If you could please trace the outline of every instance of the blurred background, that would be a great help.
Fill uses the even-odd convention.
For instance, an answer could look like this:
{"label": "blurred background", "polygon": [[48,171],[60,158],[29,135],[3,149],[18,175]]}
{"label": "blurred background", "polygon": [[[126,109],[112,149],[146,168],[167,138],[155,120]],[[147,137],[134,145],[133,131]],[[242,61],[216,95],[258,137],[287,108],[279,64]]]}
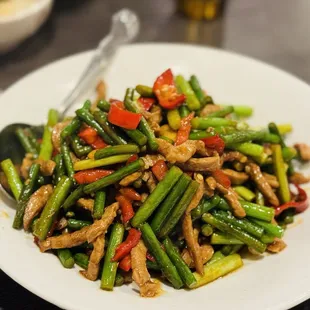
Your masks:
{"label": "blurred background", "polygon": [[[177,42],[216,47],[244,54],[267,62],[290,72],[309,83],[310,79],[310,41],[306,37],[310,28],[310,20],[309,16],[310,0],[174,0],[55,0],[51,8],[51,12],[47,9],[40,23],[43,23],[36,33],[24,41],[11,51],[0,53],[0,89],[4,90],[26,74],[44,65],[69,55],[94,48],[100,39],[106,35],[109,30],[110,18],[113,13],[125,6],[136,11],[140,15],[142,26],[137,42]],[[0,271],[0,309],[37,309],[54,310],[59,309],[30,293],[8,278],[4,273]],[[0,0],[0,46],[6,43],[14,30],[11,26],[5,29],[4,14],[9,14],[1,4],[15,0]],[[293,310],[310,310],[310,300],[298,306]],[[46,0],[23,0],[29,3]],[[35,19],[26,23],[30,25]]]}

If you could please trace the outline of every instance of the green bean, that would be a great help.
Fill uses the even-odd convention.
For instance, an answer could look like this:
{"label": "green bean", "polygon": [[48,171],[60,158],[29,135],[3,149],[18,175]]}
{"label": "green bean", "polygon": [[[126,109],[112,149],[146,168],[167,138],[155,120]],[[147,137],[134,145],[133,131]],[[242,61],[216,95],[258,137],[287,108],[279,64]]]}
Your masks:
{"label": "green bean", "polygon": [[104,188],[119,181],[126,176],[131,174],[139,170],[144,167],[144,163],[142,159],[139,159],[119,169],[113,173],[99,180],[89,184],[85,186],[84,191],[87,195],[88,194],[92,192],[95,192]]}
{"label": "green bean", "polygon": [[[243,244],[243,242],[231,235],[226,233],[216,232],[214,232],[211,237],[210,242],[211,244],[216,245],[222,245],[220,244],[229,245],[238,245]],[[226,253],[223,254],[227,255]]]}
{"label": "green bean", "polygon": [[211,265],[213,263],[225,257],[221,251],[216,251],[211,258],[207,263],[205,266]]}
{"label": "green bean", "polygon": [[63,175],[65,175],[65,169],[63,159],[61,154],[57,154],[54,158],[54,160],[56,164],[54,172],[54,181],[56,185],[60,180]]}
{"label": "green bean", "polygon": [[61,139],[64,140],[69,137],[76,133],[81,126],[81,121],[76,117],[74,117],[71,122],[72,123],[68,124],[62,131],[61,134]]}
{"label": "green bean", "polygon": [[233,254],[238,253],[236,252],[240,252],[239,251],[243,246],[243,244],[239,244],[241,245],[232,245],[232,250],[230,251],[230,255]]}
{"label": "green bean", "polygon": [[182,258],[179,253],[177,248],[173,245],[172,241],[168,238],[166,238],[163,242],[166,252],[172,263],[173,263],[177,270],[181,278],[187,287],[191,287],[196,281],[196,280],[191,271]]}
{"label": "green bean", "polygon": [[148,197],[141,207],[137,211],[132,220],[131,223],[133,227],[137,227],[148,219],[159,205],[165,198],[173,187],[177,182],[183,173],[181,169],[175,166],[172,166],[163,179],[159,182],[154,190]]}
{"label": "green bean", "polygon": [[190,111],[186,105],[183,105],[179,107],[179,113],[181,117],[182,118],[183,118],[189,115],[190,113]]}
{"label": "green bean", "polygon": [[197,209],[199,206],[193,210],[192,209],[191,215],[192,213],[192,219],[195,220],[202,217],[201,216],[205,213],[208,212],[212,209],[217,206],[221,199],[218,195],[214,195],[212,198],[208,199],[202,201],[200,209]]}
{"label": "green bean", "polygon": [[[142,132],[137,129],[133,130],[129,130],[122,128],[120,128],[121,130],[127,134],[129,138],[131,138],[134,142],[140,146],[142,146],[146,144],[147,142],[147,138]],[[102,111],[107,112],[109,111],[110,107],[110,103],[104,100],[100,100],[97,105]]]}
{"label": "green bean", "polygon": [[131,144],[126,144],[128,145],[125,145],[109,146],[102,149],[100,149],[96,151],[94,157],[96,160],[111,156],[115,155],[124,154],[134,154],[139,153],[139,148],[137,145]]}
{"label": "green bean", "polygon": [[292,147],[283,147],[282,150],[282,155],[283,159],[285,162],[289,162],[294,158],[296,157],[297,153],[296,149]]}
{"label": "green bean", "polygon": [[214,216],[227,223],[233,225],[238,228],[258,238],[259,238],[263,235],[264,231],[264,229],[260,226],[248,220],[247,218],[239,219],[233,216],[232,214],[220,210],[218,211],[214,211]]}
{"label": "green bean", "polygon": [[208,237],[212,235],[213,234],[213,230],[212,226],[208,224],[204,224],[204,226],[203,224],[201,228],[201,232],[204,236]]}
{"label": "green bean", "polygon": [[69,218],[67,227],[74,230],[79,230],[83,228],[84,227],[91,225],[91,222],[82,220],[74,219],[70,219]]}
{"label": "green bean", "polygon": [[264,244],[259,240],[253,237],[247,233],[232,225],[228,224],[212,215],[209,213],[207,213],[202,216],[203,221],[226,233],[228,233],[239,239],[241,241],[254,249],[260,253],[264,252],[266,248],[266,245]]}
{"label": "green bean", "polygon": [[15,167],[11,159],[6,159],[1,162],[1,167],[8,181],[9,186],[17,202],[19,198],[22,191],[23,185],[23,184]]}
{"label": "green bean", "polygon": [[174,141],[171,139],[165,136],[160,136],[159,138],[164,140],[170,143],[170,144],[174,144]]}
{"label": "green bean", "polygon": [[104,263],[103,267],[101,280],[101,284],[100,288],[106,290],[113,290],[118,264],[118,262],[113,262],[111,261],[115,254],[115,251],[118,245],[122,242],[124,234],[124,230],[125,230],[123,225],[118,223],[115,223],[112,228],[111,235],[109,241],[108,247],[104,258]]}
{"label": "green bean", "polygon": [[262,139],[265,135],[267,133],[263,130],[259,131],[248,130],[244,130],[246,131],[237,131],[233,133],[226,135],[222,135],[222,139],[224,140],[226,146],[228,147],[231,145],[238,143],[249,142],[249,141]]}
{"label": "green bean", "polygon": [[96,130],[97,132],[103,139],[107,144],[111,144],[111,145],[115,144],[113,140],[110,137],[102,128],[94,118],[94,117],[90,112],[85,109],[82,108],[77,110],[76,113],[77,116],[88,125]]}
{"label": "green bean", "polygon": [[248,156],[252,156],[257,157],[262,156],[262,155],[264,152],[264,147],[261,145],[248,142],[244,142],[246,143],[234,144],[230,145],[229,148],[240,152]]}
{"label": "green bean", "polygon": [[37,155],[40,150],[40,144],[39,144],[37,139],[33,132],[30,128],[26,128],[25,127],[24,132],[28,138],[32,146],[37,150]]}
{"label": "green bean", "polygon": [[153,90],[151,87],[139,84],[139,85],[136,86],[135,90],[143,97],[155,97],[155,93],[154,95]]}
{"label": "green bean", "polygon": [[199,130],[207,129],[210,127],[229,126],[236,126],[237,122],[233,120],[223,118],[207,117],[194,117],[191,122],[193,130],[194,129],[201,129]]}
{"label": "green bean", "polygon": [[221,110],[217,111],[214,112],[209,114],[208,117],[224,117],[234,112],[234,107],[232,106],[225,106],[227,107],[222,107]]}
{"label": "green bean", "polygon": [[74,255],[74,259],[76,264],[81,267],[81,268],[86,269],[88,268],[89,258],[86,254],[82,253],[77,253],[75,254]]}
{"label": "green bean", "polygon": [[26,153],[30,153],[34,155],[38,155],[38,152],[36,148],[31,142],[31,141],[22,128],[18,128],[15,133],[19,141],[23,147]]}
{"label": "green bean", "polygon": [[68,249],[57,249],[56,252],[58,257],[60,261],[63,266],[63,267],[68,268],[72,268],[74,266],[75,262],[70,250]]}
{"label": "green bean", "polygon": [[[148,140],[147,142],[149,146],[152,151],[156,151],[158,148],[158,144],[156,140],[155,135],[153,131],[144,117],[142,116],[141,121],[140,119],[139,129],[144,133]],[[141,113],[141,110],[137,103],[131,100],[132,89],[127,89],[124,103],[126,108],[130,111],[136,113]]]}
{"label": "green bean", "polygon": [[275,238],[275,237],[268,234],[264,233],[260,239],[261,241],[262,242],[266,244],[268,244],[274,242]]}
{"label": "green bean", "polygon": [[205,131],[192,131],[189,136],[189,139],[192,140],[198,140],[211,137],[214,136],[214,133],[210,133],[204,130]]}
{"label": "green bean", "polygon": [[262,193],[260,191],[256,189],[256,196],[255,203],[259,205],[264,205],[265,203],[264,197]]}
{"label": "green bean", "polygon": [[180,200],[177,204],[172,210],[166,221],[163,225],[158,235],[159,237],[163,238],[169,235],[169,234],[181,218],[187,207],[190,203],[193,197],[198,189],[199,185],[196,181],[191,181],[184,194]]}
{"label": "green bean", "polygon": [[279,237],[277,238],[282,238],[284,234],[284,230],[281,226],[270,223],[267,223],[267,222],[255,219],[251,219],[251,221],[260,226],[264,229],[264,231],[272,236]]}
{"label": "green bean", "polygon": [[280,135],[284,135],[291,132],[293,129],[292,125],[290,124],[278,124],[277,127],[280,134]]}
{"label": "green bean", "polygon": [[113,164],[126,162],[131,156],[133,154],[120,154],[122,155],[117,155],[104,158],[96,160],[92,159],[88,159],[77,161],[73,166],[73,167],[75,171],[91,169],[93,168],[111,165]]}
{"label": "green bean", "polygon": [[23,187],[22,191],[19,198],[16,212],[13,223],[13,228],[18,229],[22,227],[23,223],[23,219],[26,207],[30,197],[34,190],[36,185],[39,174],[40,169],[40,165],[38,164],[33,164],[30,169],[29,178],[29,182],[26,182]]}
{"label": "green bean", "polygon": [[106,197],[106,193],[103,191],[97,191],[95,195],[95,199],[93,211],[93,218],[96,219],[101,219],[101,218],[103,214],[105,205]]}
{"label": "green bean", "polygon": [[170,281],[174,288],[178,289],[183,286],[183,282],[176,268],[171,261],[168,256],[165,252],[161,247],[161,245],[156,237],[149,224],[145,222],[141,227],[142,236],[147,248],[154,257],[157,263],[162,270],[166,278]]}
{"label": "green bean", "polygon": [[61,154],[63,159],[66,172],[68,177],[73,181],[74,181],[74,171],[73,164],[70,153],[70,150],[67,144],[64,142],[61,146]]}
{"label": "green bean", "polygon": [[222,135],[230,134],[235,132],[238,130],[235,127],[231,126],[221,126],[219,127],[213,127],[212,133],[213,135],[217,134]]}
{"label": "green bean", "polygon": [[176,109],[170,110],[167,113],[167,120],[170,127],[174,130],[178,130],[180,128],[181,124],[181,117],[177,108]]}
{"label": "green bean", "polygon": [[253,113],[253,108],[248,106],[240,105],[234,105],[234,112],[237,116],[242,117],[250,117]]}
{"label": "green bean", "polygon": [[50,128],[51,127],[55,126],[58,122],[59,118],[59,114],[57,110],[53,109],[50,109],[48,113],[48,120],[47,124]]}
{"label": "green bean", "polygon": [[75,134],[74,133],[71,137],[71,145],[74,152],[76,156],[80,158],[87,155],[93,150],[91,146],[87,145],[85,145],[80,137]]}
{"label": "green bean", "polygon": [[119,287],[117,286],[122,286],[124,284],[124,280],[125,281],[123,276],[119,273],[117,273],[115,279],[115,281],[114,286]]}
{"label": "green bean", "polygon": [[84,190],[85,185],[79,185],[66,199],[64,202],[63,207],[64,211],[68,211],[68,209],[74,205],[77,201],[77,200],[81,198],[85,195]]}
{"label": "green bean", "polygon": [[269,143],[276,144],[280,142],[280,139],[278,135],[277,137],[277,135],[266,132],[264,136],[263,137],[259,139],[259,141],[265,143]]}
{"label": "green bean", "polygon": [[116,133],[114,128],[113,127],[108,121],[107,114],[101,111],[95,111],[94,114],[94,118],[103,129],[110,137],[113,140],[114,144],[123,145],[128,143],[120,136],[120,135]]}
{"label": "green bean", "polygon": [[148,260],[147,259],[146,264],[148,270],[160,271],[161,269],[159,265],[155,262],[153,262]]}
{"label": "green bean", "polygon": [[173,208],[179,200],[189,184],[191,180],[191,179],[188,175],[184,174],[183,174],[179,179],[175,186],[174,186],[160,206],[158,210],[155,214],[152,220],[151,225],[152,229],[157,236],[159,232],[165,220],[166,220]]}
{"label": "green bean", "polygon": [[231,252],[233,248],[233,245],[228,244],[224,244],[226,245],[223,245],[221,249],[221,253],[225,256],[228,256]]}
{"label": "green bean", "polygon": [[279,138],[279,143],[283,149],[284,146],[285,148],[286,146],[286,145],[281,135],[280,134],[276,124],[274,123],[269,123],[268,126],[268,128],[271,134],[277,135]]}
{"label": "green bean", "polygon": [[206,102],[206,96],[202,89],[201,88],[200,84],[197,77],[194,75],[193,74],[190,78],[189,83],[201,105],[202,106],[204,106]]}
{"label": "green bean", "polygon": [[200,109],[200,103],[195,94],[195,93],[191,87],[191,85],[186,81],[182,75],[178,75],[177,77],[176,75],[175,81],[177,86],[186,97],[186,100],[187,106],[191,111]]}
{"label": "green bean", "polygon": [[242,198],[245,200],[250,201],[252,201],[255,197],[255,193],[251,191],[251,190],[244,186],[235,186],[234,189],[237,194]]}
{"label": "green bean", "polygon": [[58,212],[66,198],[73,184],[69,177],[63,176],[60,181],[57,185],[49,199],[41,214],[39,221],[33,234],[38,237],[41,241],[45,239],[58,213]]}
{"label": "green bean", "polygon": [[218,260],[204,267],[204,273],[205,274],[201,275],[196,272],[195,271],[194,275],[197,281],[191,288],[197,288],[213,281],[241,267],[242,267],[243,263],[241,257],[237,254],[233,254]]}
{"label": "green bean", "polygon": [[280,199],[282,203],[285,203],[290,201],[291,197],[288,182],[288,180],[283,160],[281,146],[278,144],[274,144],[276,145],[271,145],[272,152],[273,166],[274,171],[279,183],[279,188],[278,190]]}

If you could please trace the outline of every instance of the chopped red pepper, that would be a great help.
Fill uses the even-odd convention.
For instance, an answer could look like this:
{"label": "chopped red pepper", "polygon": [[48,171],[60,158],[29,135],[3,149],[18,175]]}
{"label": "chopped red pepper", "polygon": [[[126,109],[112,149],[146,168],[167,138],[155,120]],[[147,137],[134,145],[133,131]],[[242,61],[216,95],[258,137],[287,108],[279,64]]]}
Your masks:
{"label": "chopped red pepper", "polygon": [[129,254],[123,258],[120,262],[118,266],[121,269],[126,272],[128,272],[131,268],[131,255]]}
{"label": "chopped red pepper", "polygon": [[112,98],[109,100],[110,104],[114,104],[118,106],[119,108],[124,109],[125,109],[124,103],[121,101],[117,99],[112,99]]}
{"label": "chopped red pepper", "polygon": [[134,201],[141,201],[141,195],[132,188],[130,187],[120,188],[120,193],[126,197],[127,198]]}
{"label": "chopped red pepper", "polygon": [[219,153],[220,154],[222,154],[224,150],[225,146],[225,143],[223,139],[219,137],[220,136],[216,134],[216,135],[202,139],[201,139],[205,144],[206,147],[212,149],[213,149]]}
{"label": "chopped red pepper", "polygon": [[126,165],[137,160],[138,159],[138,155],[136,154],[134,154],[130,156],[126,163]]}
{"label": "chopped red pepper", "polygon": [[192,112],[181,120],[181,124],[177,134],[175,145],[179,145],[183,143],[188,140],[191,128],[191,120],[192,120],[194,116],[194,112]]}
{"label": "chopped red pepper", "polygon": [[297,201],[288,202],[282,205],[275,208],[275,216],[276,216],[280,215],[283,211],[290,208],[294,208],[296,211],[296,213],[300,213],[304,211],[308,208],[309,204],[307,194],[301,187],[296,184],[294,184],[298,191]]}
{"label": "chopped red pepper", "polygon": [[114,257],[113,256],[112,261],[119,261],[129,254],[132,249],[133,248],[137,245],[141,237],[141,232],[138,230],[134,228],[131,228],[128,233],[128,235],[125,241],[120,244],[116,249]]}
{"label": "chopped red pepper", "polygon": [[153,89],[154,92],[161,106],[166,109],[173,109],[175,108],[184,102],[185,98],[186,98],[184,94],[179,94],[175,85],[174,80],[174,78],[171,69],[168,69],[157,78],[154,84]]}
{"label": "chopped red pepper", "polygon": [[216,170],[212,172],[212,175],[216,181],[226,188],[229,188],[231,186],[231,182],[229,178],[224,174],[222,170]]}
{"label": "chopped red pepper", "polygon": [[78,184],[86,184],[94,182],[100,179],[113,173],[114,172],[113,170],[95,169],[87,169],[89,170],[80,171],[74,174],[74,178]]}
{"label": "chopped red pepper", "polygon": [[164,160],[158,160],[151,169],[153,173],[159,182],[160,181],[164,178],[168,170],[168,168]]}
{"label": "chopped red pepper", "polygon": [[90,127],[86,127],[86,128],[81,130],[78,135],[83,141],[90,145],[95,149],[98,149],[106,147],[107,145],[98,134],[96,130]]}
{"label": "chopped red pepper", "polygon": [[121,108],[117,105],[118,104],[112,103],[108,115],[108,121],[113,124],[126,129],[132,130],[137,128],[141,119],[142,115],[138,113],[134,113]]}
{"label": "chopped red pepper", "polygon": [[140,104],[144,107],[145,111],[149,111],[152,106],[155,102],[156,100],[153,98],[140,97],[138,100]]}
{"label": "chopped red pepper", "polygon": [[120,205],[122,215],[122,219],[123,223],[127,223],[134,215],[134,212],[131,201],[129,199],[122,195],[117,195],[116,198]]}

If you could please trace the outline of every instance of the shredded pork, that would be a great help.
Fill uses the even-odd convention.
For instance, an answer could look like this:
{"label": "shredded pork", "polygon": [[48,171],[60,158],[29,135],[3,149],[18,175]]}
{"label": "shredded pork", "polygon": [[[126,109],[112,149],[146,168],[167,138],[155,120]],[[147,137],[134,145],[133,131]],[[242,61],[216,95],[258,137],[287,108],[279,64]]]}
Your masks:
{"label": "shredded pork", "polygon": [[79,200],[78,198],[77,205],[82,208],[91,211],[89,212],[93,212],[94,204],[94,199],[92,199],[80,198]]}
{"label": "shredded pork", "polygon": [[222,169],[223,173],[228,177],[233,185],[238,185],[242,184],[248,180],[249,178],[249,177],[246,173],[242,172],[238,172],[234,170],[230,169]]}
{"label": "shredded pork", "polygon": [[275,238],[274,242],[270,244],[267,246],[267,250],[272,253],[278,253],[285,249],[287,245],[286,244],[282,239],[276,238]]}
{"label": "shredded pork", "polygon": [[273,188],[277,188],[279,187],[279,183],[276,176],[269,174],[265,172],[262,173],[266,180],[269,185]]}
{"label": "shredded pork", "polygon": [[23,225],[25,230],[28,230],[30,226],[32,221],[39,212],[43,209],[51,195],[53,191],[53,189],[52,185],[45,185],[43,186],[42,186],[36,191],[31,195],[26,207],[23,219]]}
{"label": "shredded pork", "polygon": [[211,114],[212,113],[216,112],[222,109],[219,105],[212,104],[208,104],[201,110],[200,115],[205,117]]}
{"label": "shredded pork", "polygon": [[308,177],[303,174],[299,172],[294,172],[289,178],[289,180],[290,182],[298,185],[303,184],[310,182],[310,177]]}
{"label": "shredded pork", "polygon": [[310,159],[310,146],[304,143],[299,143],[294,145],[294,147],[297,149],[302,160],[307,161],[309,161]]}
{"label": "shredded pork", "polygon": [[98,236],[94,242],[93,243],[94,247],[89,259],[89,263],[87,269],[79,272],[86,278],[92,281],[96,280],[98,276],[100,266],[100,262],[104,255],[105,239],[105,234],[101,234],[103,235]]}
{"label": "shredded pork", "polygon": [[184,171],[194,171],[209,172],[214,171],[220,169],[221,166],[220,157],[216,156],[213,157],[195,158],[190,159],[184,163],[179,163],[178,166]]}
{"label": "shredded pork", "polygon": [[52,160],[46,160],[38,159],[34,161],[40,165],[40,172],[41,172],[43,176],[51,176],[53,173],[56,166],[56,163]]}
{"label": "shredded pork", "polygon": [[140,289],[140,295],[143,297],[154,297],[158,295],[161,291],[160,284],[159,282],[154,282],[151,278],[146,266],[146,257],[147,249],[141,239],[138,244],[131,250],[131,255],[132,277],[133,279]]}
{"label": "shredded pork", "polygon": [[119,183],[120,185],[125,187],[128,186],[137,180],[142,176],[142,172],[135,172],[123,178]]}
{"label": "shredded pork", "polygon": [[[214,250],[212,246],[208,244],[204,244],[200,246],[201,255],[202,255],[203,264],[206,264],[212,257],[214,253]],[[190,268],[194,268],[195,267],[194,262],[190,253],[188,249],[186,247],[182,252],[181,256],[184,261]]]}
{"label": "shredded pork", "polygon": [[155,154],[151,155],[146,155],[143,157],[140,158],[144,161],[144,168],[146,169],[150,169],[148,168],[153,167],[158,160],[165,160],[165,157],[159,154]]}
{"label": "shredded pork", "polygon": [[61,143],[61,139],[60,135],[62,131],[71,121],[72,120],[68,120],[58,123],[53,127],[52,132],[52,143],[54,148],[58,151],[60,151]]}
{"label": "shredded pork", "polygon": [[247,157],[241,153],[237,151],[231,151],[229,152],[224,152],[224,155],[223,153],[222,158],[223,162],[227,162],[237,161],[243,163],[247,162]]}
{"label": "shredded pork", "polygon": [[274,206],[278,206],[279,204],[279,200],[275,193],[273,191],[271,187],[262,173],[259,166],[258,165],[253,163],[249,163],[246,167],[246,172],[250,175],[251,179],[255,182],[258,188],[262,193],[267,200]]}

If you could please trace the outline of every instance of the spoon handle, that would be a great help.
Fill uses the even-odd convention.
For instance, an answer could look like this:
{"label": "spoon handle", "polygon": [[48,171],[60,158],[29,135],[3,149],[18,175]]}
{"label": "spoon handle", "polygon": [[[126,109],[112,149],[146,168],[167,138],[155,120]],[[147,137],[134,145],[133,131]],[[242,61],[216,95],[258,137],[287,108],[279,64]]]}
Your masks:
{"label": "spoon handle", "polygon": [[133,40],[137,35],[139,31],[139,18],[134,12],[128,9],[122,9],[113,15],[111,28],[109,34],[100,41],[89,64],[81,76],[77,84],[68,96],[64,100],[59,108],[59,112],[62,118],[63,118],[68,111],[74,104],[79,97],[90,87],[90,85],[99,74],[101,67],[106,67],[111,61],[117,50],[120,46]]}

